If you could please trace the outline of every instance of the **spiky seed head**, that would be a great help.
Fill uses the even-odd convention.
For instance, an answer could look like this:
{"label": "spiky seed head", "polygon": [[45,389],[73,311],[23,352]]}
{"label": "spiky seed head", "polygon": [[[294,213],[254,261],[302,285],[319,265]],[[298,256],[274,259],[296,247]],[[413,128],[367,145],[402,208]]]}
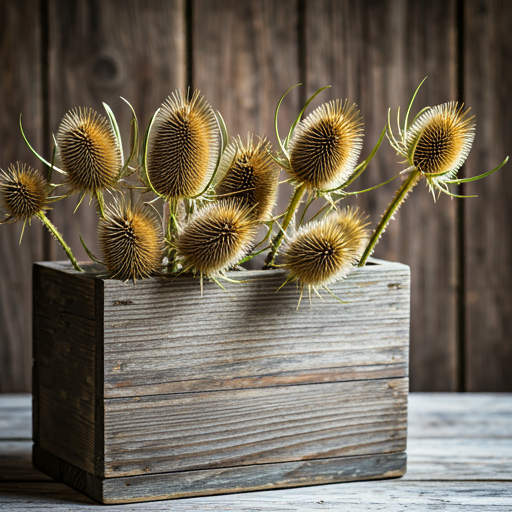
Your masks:
{"label": "spiky seed head", "polygon": [[249,251],[257,232],[257,224],[251,213],[251,209],[238,201],[230,199],[226,199],[211,204],[196,212],[182,231],[178,236],[177,245],[178,252],[183,259],[185,269],[202,273],[208,276],[213,276],[237,264]]}
{"label": "spiky seed head", "polygon": [[337,187],[345,183],[353,172],[361,152],[363,132],[363,122],[356,105],[338,100],[334,100],[317,108],[297,126],[290,141],[289,148],[291,174],[298,182],[303,183],[310,189],[319,189],[324,190]]}
{"label": "spiky seed head", "polygon": [[151,134],[148,155],[148,173],[153,188],[162,196],[169,198],[185,198],[197,195],[206,187],[214,171],[219,151],[219,130],[215,115],[210,105],[198,91],[194,91],[191,98],[185,97],[181,90],[176,90],[163,104],[155,119]]}
{"label": "spiky seed head", "polygon": [[163,239],[161,226],[152,213],[145,207],[141,205],[133,206],[123,201],[110,206],[107,210],[105,218],[100,219],[99,228],[99,240],[104,262],[111,277],[125,281],[129,279],[137,280],[149,277],[158,271],[162,257]]}
{"label": "spiky seed head", "polygon": [[47,208],[47,190],[46,181],[40,173],[31,167],[18,162],[15,164],[10,164],[6,171],[1,170],[0,179],[0,193],[3,205],[10,217],[13,221],[29,219]]}
{"label": "spiky seed head", "polygon": [[444,174],[436,179],[440,180],[453,178],[468,156],[475,136],[475,123],[474,116],[469,116],[469,111],[455,102],[449,102],[434,107],[428,110],[419,117],[407,131],[406,142],[406,150],[409,163],[422,172],[427,179],[433,174]]}
{"label": "spiky seed head", "polygon": [[60,125],[57,135],[57,143],[63,168],[68,174],[66,181],[70,186],[72,190],[92,193],[114,185],[115,179],[122,167],[122,158],[120,148],[115,135],[110,124],[106,118],[90,108],[78,108],[70,111],[65,115]]}
{"label": "spiky seed head", "polygon": [[274,207],[277,195],[279,169],[269,154],[270,144],[264,139],[259,139],[255,146],[252,134],[248,134],[245,146],[240,137],[229,144],[224,153],[219,168],[219,174],[223,177],[216,189],[217,195],[235,199],[252,208],[252,213],[255,219],[263,221],[268,220]]}
{"label": "spiky seed head", "polygon": [[298,280],[302,286],[324,286],[344,278],[351,271],[362,255],[369,237],[365,222],[366,218],[357,211],[348,208],[341,212],[332,214],[321,221],[310,223],[300,229],[292,240],[288,242],[283,253],[284,265],[288,270],[292,280]]}

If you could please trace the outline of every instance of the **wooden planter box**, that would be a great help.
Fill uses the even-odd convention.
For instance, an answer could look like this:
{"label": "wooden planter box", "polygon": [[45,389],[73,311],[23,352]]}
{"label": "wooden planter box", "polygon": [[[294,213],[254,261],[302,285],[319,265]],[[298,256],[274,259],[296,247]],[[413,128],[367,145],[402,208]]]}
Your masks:
{"label": "wooden planter box", "polygon": [[298,291],[292,284],[275,293],[285,278],[282,271],[251,271],[231,273],[238,279],[255,279],[242,285],[229,284],[227,293],[212,283],[205,284],[204,298],[200,294],[199,280],[184,276],[175,279],[153,278],[132,284],[100,279],[98,266],[86,264],[87,274],[78,274],[66,263],[39,263],[34,265],[33,342],[34,467],[103,503],[119,503],[402,476],[406,470],[406,454],[410,278],[408,266],[375,260],[370,264],[353,272],[348,279],[331,287],[347,304],[338,304],[328,295],[323,303],[315,295],[310,307],[307,296],[297,311]]}

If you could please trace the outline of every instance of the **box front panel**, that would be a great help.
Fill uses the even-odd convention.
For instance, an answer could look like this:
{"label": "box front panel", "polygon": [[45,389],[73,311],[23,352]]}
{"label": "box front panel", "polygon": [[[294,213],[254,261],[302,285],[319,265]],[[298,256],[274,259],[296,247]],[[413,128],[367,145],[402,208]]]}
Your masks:
{"label": "box front panel", "polygon": [[355,270],[345,281],[331,286],[334,293],[346,303],[340,304],[323,291],[324,303],[314,293],[310,304],[307,295],[297,311],[299,292],[292,283],[276,293],[286,274],[278,271],[256,272],[234,272],[230,276],[249,281],[242,284],[227,284],[228,292],[223,291],[215,283],[206,283],[204,297],[201,297],[198,279],[183,276],[174,280],[149,280],[133,284],[105,281],[104,363],[105,379],[105,397],[122,397],[184,392],[342,381],[346,380],[402,377],[407,376],[409,325],[409,269],[402,265],[385,263]]}

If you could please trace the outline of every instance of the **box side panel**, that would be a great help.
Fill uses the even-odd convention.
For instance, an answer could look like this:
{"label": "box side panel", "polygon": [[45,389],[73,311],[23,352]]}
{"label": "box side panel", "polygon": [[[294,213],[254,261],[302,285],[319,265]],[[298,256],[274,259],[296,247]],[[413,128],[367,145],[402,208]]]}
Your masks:
{"label": "box side panel", "polygon": [[212,390],[400,377],[407,376],[409,325],[410,275],[408,267],[395,264],[382,264],[357,269],[345,280],[332,286],[332,291],[346,303],[340,304],[324,292],[325,303],[314,295],[310,305],[306,296],[297,311],[299,292],[292,284],[275,293],[286,277],[279,271],[238,273],[250,282],[240,284],[228,284],[228,294],[213,283],[206,283],[204,297],[200,295],[198,280],[183,276],[174,280],[146,280],[134,285],[111,281],[105,282],[105,397],[118,397]]}
{"label": "box side panel", "polygon": [[96,401],[95,370],[96,325],[95,312],[95,278],[64,272],[55,264],[36,264],[34,268],[33,297],[33,338],[34,378],[33,384],[34,404],[37,411],[37,428],[34,432],[34,442],[43,449],[80,468],[93,473],[95,453],[95,405]]}
{"label": "box side panel", "polygon": [[105,400],[105,476],[111,477],[270,463],[405,451],[406,436],[408,379],[400,378],[277,387],[163,395]]}

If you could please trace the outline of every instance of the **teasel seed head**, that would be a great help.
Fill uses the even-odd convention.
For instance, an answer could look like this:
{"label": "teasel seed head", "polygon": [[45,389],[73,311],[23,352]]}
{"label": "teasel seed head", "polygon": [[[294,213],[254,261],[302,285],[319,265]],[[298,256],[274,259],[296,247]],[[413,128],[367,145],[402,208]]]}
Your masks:
{"label": "teasel seed head", "polygon": [[24,220],[28,220],[39,213],[47,209],[47,185],[43,176],[37,171],[31,167],[18,162],[15,164],[10,164],[6,171],[1,170],[0,179],[0,192],[2,203],[11,221]]}
{"label": "teasel seed head", "polygon": [[254,218],[261,221],[266,221],[271,215],[277,196],[279,168],[269,154],[270,144],[264,139],[259,139],[255,146],[252,134],[248,134],[245,146],[240,137],[229,144],[224,153],[219,168],[219,174],[223,177],[216,189],[217,195],[238,200],[242,204],[251,207]]}
{"label": "teasel seed head", "polygon": [[343,185],[353,172],[362,149],[363,122],[356,105],[338,100],[334,100],[317,108],[297,126],[290,141],[289,148],[291,174],[298,182],[303,183],[310,189],[317,189],[324,190]]}
{"label": "teasel seed head", "polygon": [[66,181],[73,190],[94,194],[96,192],[115,185],[115,180],[122,167],[122,158],[120,148],[109,121],[91,108],[78,108],[70,111],[64,116],[57,133],[57,144],[62,162],[63,170],[67,172]]}
{"label": "teasel seed head", "polygon": [[191,98],[185,97],[181,90],[177,90],[164,102],[156,117],[151,134],[148,155],[148,172],[151,183],[156,192],[165,198],[188,198],[199,194],[207,185],[215,169],[219,150],[219,130],[215,115],[210,105],[198,91],[194,91]]}
{"label": "teasel seed head", "polygon": [[135,280],[146,278],[158,272],[162,260],[163,238],[161,226],[152,213],[145,207],[141,205],[133,206],[122,201],[107,208],[105,218],[100,219],[99,228],[99,238],[100,246],[106,268],[113,278],[125,281],[129,279]]}
{"label": "teasel seed head", "polygon": [[192,270],[208,276],[215,276],[237,264],[250,250],[257,232],[257,223],[252,215],[251,208],[233,199],[227,199],[216,202],[204,207],[194,214],[183,230],[177,237],[177,250],[183,261],[183,265],[186,270]]}
{"label": "teasel seed head", "polygon": [[475,136],[475,125],[474,116],[469,116],[469,109],[464,110],[464,106],[460,106],[455,102],[449,102],[431,108],[421,115],[407,131],[405,143],[408,160],[410,164],[420,171],[428,180],[430,175],[436,174],[435,179],[441,180],[453,178],[468,156]]}
{"label": "teasel seed head", "polygon": [[357,263],[363,252],[369,237],[365,222],[366,217],[355,210],[348,208],[343,211],[332,214],[321,221],[310,223],[300,229],[297,233],[287,244],[283,253],[284,261],[284,267],[290,272],[289,281],[299,281],[300,286],[322,287],[346,277]]}

